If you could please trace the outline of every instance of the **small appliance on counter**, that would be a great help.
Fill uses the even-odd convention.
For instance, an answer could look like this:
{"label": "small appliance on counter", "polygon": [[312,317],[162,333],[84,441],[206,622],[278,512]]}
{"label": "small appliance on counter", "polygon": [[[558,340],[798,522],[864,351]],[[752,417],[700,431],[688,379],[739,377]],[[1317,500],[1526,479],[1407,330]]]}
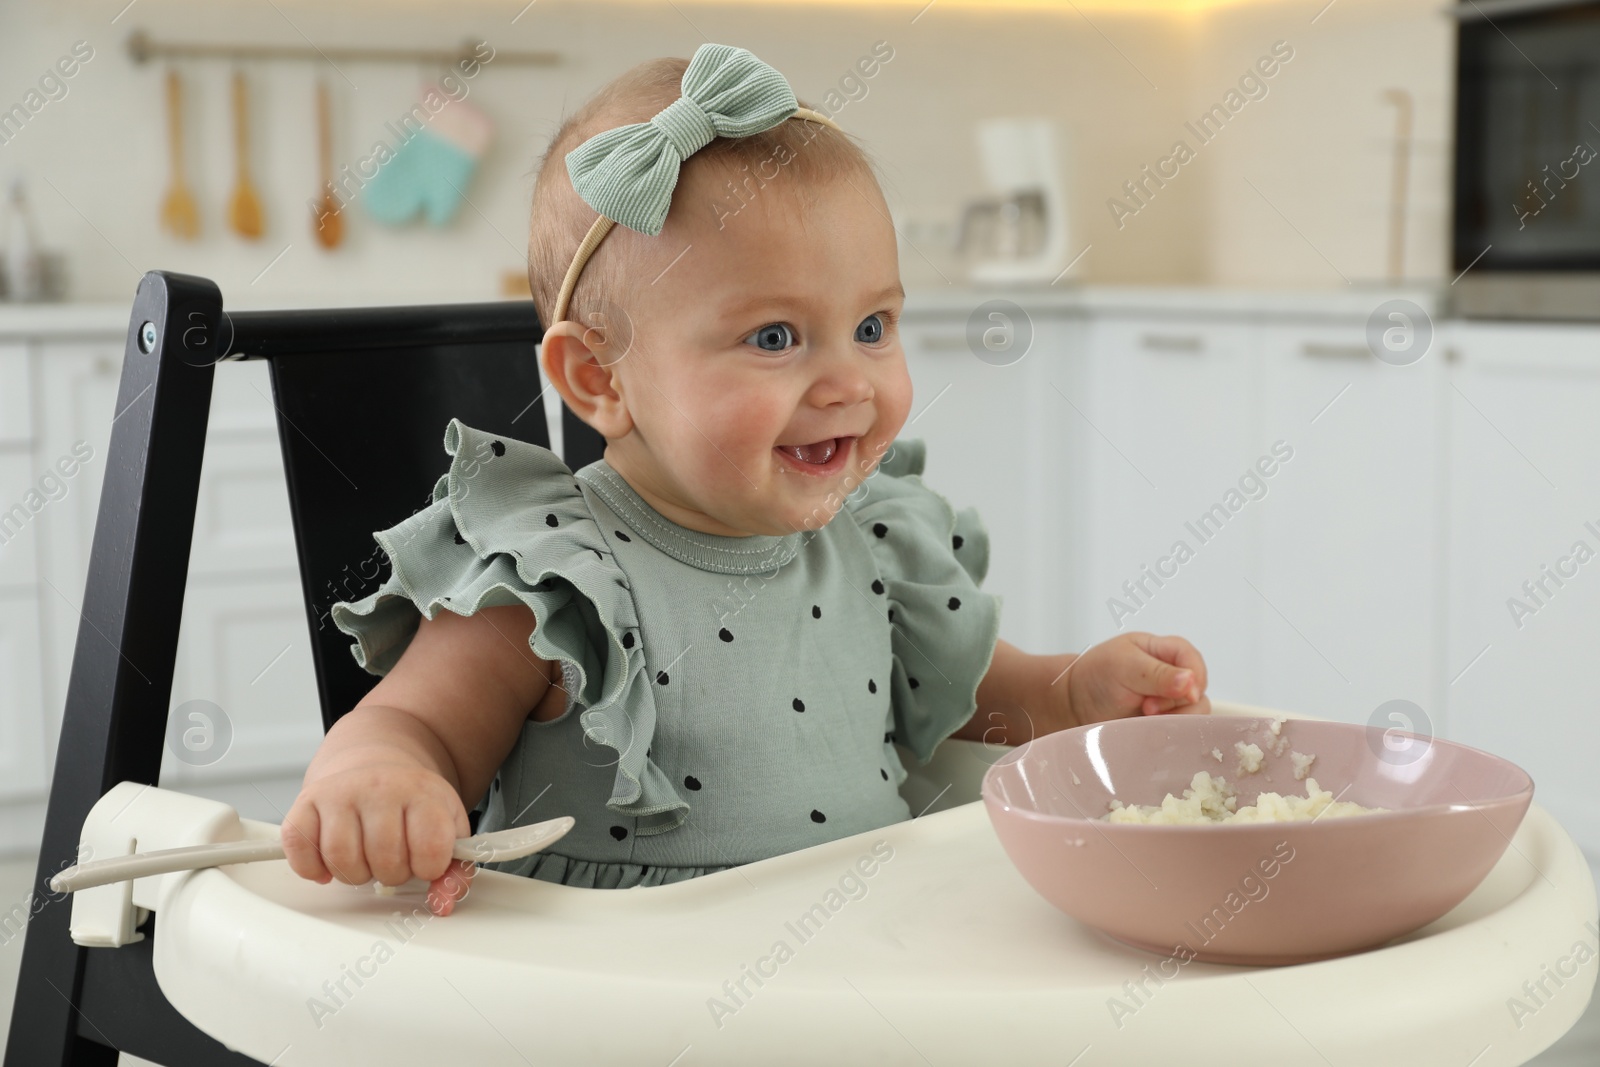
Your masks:
{"label": "small appliance on counter", "polygon": [[977,126],[979,158],[986,183],[995,195],[968,203],[962,215],[957,240],[957,251],[970,262],[969,279],[979,283],[1055,282],[1073,264],[1068,251],[1067,197],[1057,156],[1057,129],[1052,120],[1041,118],[987,119]]}

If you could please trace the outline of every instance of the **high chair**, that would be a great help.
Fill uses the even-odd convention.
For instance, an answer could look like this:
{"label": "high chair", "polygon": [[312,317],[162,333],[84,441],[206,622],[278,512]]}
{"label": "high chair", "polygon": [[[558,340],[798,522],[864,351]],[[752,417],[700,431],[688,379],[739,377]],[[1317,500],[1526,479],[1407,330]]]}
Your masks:
{"label": "high chair", "polygon": [[[1555,986],[1544,976],[1596,940],[1594,884],[1578,847],[1536,803],[1488,879],[1443,919],[1377,950],[1295,967],[1255,968],[1189,962],[1160,982],[1162,959],[1110,941],[1057,912],[1031,889],[1002,852],[978,795],[984,770],[1007,750],[951,738],[920,768],[903,752],[912,820],[699,878],[642,890],[586,890],[480,870],[470,896],[450,918],[431,918],[419,893],[304,882],[279,861],[154,876],[51,900],[30,921],[4,1067],[115,1064],[118,1049],[165,1065],[528,1064],[1078,1064],[1394,1063],[1483,1067],[1524,1062],[1564,1033],[1582,1013],[1595,983],[1593,960]],[[371,551],[371,535],[422,505],[442,468],[440,438],[448,417],[548,446],[543,420],[517,411],[541,390],[533,349],[542,332],[530,303],[225,314],[217,286],[202,278],[152,271],[135,298],[35,891],[87,844],[95,857],[278,834],[277,825],[239,817],[229,806],[157,787],[213,378],[232,359],[268,359],[325,729],[377,682],[353,663],[347,636],[321,620],[328,581]],[[574,470],[600,456],[604,441],[563,408],[564,460]],[[1527,980],[1548,989],[1530,1012],[1507,1013]],[[1218,702],[1216,715],[1289,714]],[[359,492],[334,472],[359,467]]]}
{"label": "high chair", "polygon": [[[377,682],[351,659],[347,637],[323,617],[331,589],[344,587],[350,565],[372,555],[372,531],[390,525],[425,503],[445,457],[438,441],[450,416],[548,447],[542,402],[523,407],[542,392],[533,348],[543,333],[531,302],[279,312],[223,312],[221,293],[209,279],[152,271],[140,281],[132,310],[109,453],[35,889],[46,896],[46,880],[74,856],[89,808],[118,782],[158,782],[215,365],[241,359],[268,360],[325,730]],[[116,951],[86,952],[68,938],[69,897],[46,905],[30,922],[5,1064],[114,1064],[113,1046],[161,1063],[252,1063],[191,1026],[161,995],[152,973],[150,936]],[[605,441],[564,409],[564,458],[574,470],[601,456]],[[335,471],[359,469],[359,491]]]}

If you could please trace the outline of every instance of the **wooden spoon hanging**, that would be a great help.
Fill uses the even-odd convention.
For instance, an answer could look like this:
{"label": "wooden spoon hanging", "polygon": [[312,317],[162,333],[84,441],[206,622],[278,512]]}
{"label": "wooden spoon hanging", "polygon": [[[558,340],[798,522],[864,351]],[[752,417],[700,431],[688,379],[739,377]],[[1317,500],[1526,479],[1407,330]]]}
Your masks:
{"label": "wooden spoon hanging", "polygon": [[339,204],[334,194],[331,158],[331,139],[328,97],[326,82],[319,81],[317,87],[317,118],[320,164],[323,192],[319,210],[313,220],[313,233],[324,248],[333,249],[341,243],[343,230]]}
{"label": "wooden spoon hanging", "polygon": [[251,239],[259,239],[263,230],[260,200],[248,174],[248,105],[243,72],[235,71],[233,79],[233,100],[237,181],[230,205],[229,219],[231,227],[241,236]]}
{"label": "wooden spoon hanging", "polygon": [[161,225],[175,236],[184,240],[192,240],[198,235],[199,219],[195,198],[186,183],[183,166],[182,113],[181,87],[177,70],[168,69],[166,79],[166,93],[171,161],[171,174],[170,185],[161,206]]}

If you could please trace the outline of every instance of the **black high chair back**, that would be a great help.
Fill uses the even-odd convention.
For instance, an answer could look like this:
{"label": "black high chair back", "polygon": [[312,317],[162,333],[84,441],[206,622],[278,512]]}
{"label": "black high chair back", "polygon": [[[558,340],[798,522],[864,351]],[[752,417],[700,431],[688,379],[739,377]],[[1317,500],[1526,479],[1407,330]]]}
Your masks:
{"label": "black high chair back", "polygon": [[[376,683],[349,655],[350,640],[326,617],[331,602],[367,595],[351,586],[352,569],[373,557],[372,531],[392,525],[429,503],[432,487],[448,461],[441,444],[448,418],[549,447],[534,346],[543,333],[531,302],[224,314],[220,290],[205,278],[151,271],[140,282],[133,307],[41,850],[4,1067],[115,1066],[119,1050],[171,1067],[256,1064],[195,1028],[167,1002],[151,969],[154,914],[145,921],[146,939],[114,949],[82,949],[69,938],[71,898],[50,892],[47,879],[75,857],[83,823],[95,802],[120,780],[157,784],[166,729],[215,365],[238,359],[268,360],[325,730]],[[564,459],[573,470],[600,457],[605,441],[563,407]]]}

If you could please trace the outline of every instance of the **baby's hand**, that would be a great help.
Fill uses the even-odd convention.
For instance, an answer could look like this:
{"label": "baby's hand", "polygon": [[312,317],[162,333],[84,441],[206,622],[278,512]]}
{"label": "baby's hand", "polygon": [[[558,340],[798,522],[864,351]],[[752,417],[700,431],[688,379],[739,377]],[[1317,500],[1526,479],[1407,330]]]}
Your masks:
{"label": "baby's hand", "polygon": [[1138,714],[1185,713],[1210,713],[1210,699],[1205,696],[1207,673],[1203,659],[1191,643],[1181,637],[1135,632],[1114,637],[1085,651],[1068,669],[1067,688],[1072,720],[1079,725]]}
{"label": "baby's hand", "polygon": [[442,776],[425,768],[387,763],[363,765],[330,773],[306,783],[282,824],[281,836],[289,866],[300,876],[324,884],[334,879],[357,886],[374,879],[387,886],[399,886],[413,877],[429,881],[428,906],[435,915],[448,915],[469,890],[474,864],[452,859],[451,851],[456,839],[470,835],[470,825],[458,794]]}

